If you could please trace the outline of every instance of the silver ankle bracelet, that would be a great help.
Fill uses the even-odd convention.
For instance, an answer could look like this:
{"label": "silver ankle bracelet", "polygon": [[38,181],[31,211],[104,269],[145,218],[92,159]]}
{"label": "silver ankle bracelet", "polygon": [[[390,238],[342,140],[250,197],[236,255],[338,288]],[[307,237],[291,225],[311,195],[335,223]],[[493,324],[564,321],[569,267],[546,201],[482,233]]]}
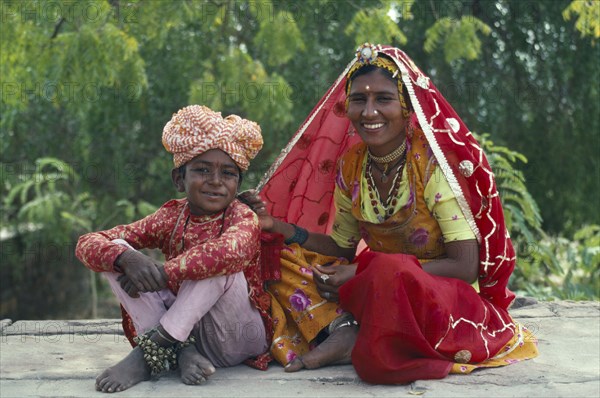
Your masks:
{"label": "silver ankle bracelet", "polygon": [[335,319],[329,324],[328,329],[328,333],[331,334],[336,330],[345,327],[351,326],[358,325],[358,322],[356,321],[351,313],[344,313]]}

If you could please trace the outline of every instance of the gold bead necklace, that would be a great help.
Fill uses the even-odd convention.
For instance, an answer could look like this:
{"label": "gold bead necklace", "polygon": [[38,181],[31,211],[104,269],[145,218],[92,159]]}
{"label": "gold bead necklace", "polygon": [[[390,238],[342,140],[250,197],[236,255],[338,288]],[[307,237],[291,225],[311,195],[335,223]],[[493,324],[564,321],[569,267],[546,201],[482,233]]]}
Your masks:
{"label": "gold bead necklace", "polygon": [[402,155],[406,148],[406,140],[404,140],[402,144],[400,146],[390,153],[384,156],[380,157],[373,155],[369,149],[369,155],[375,162],[380,163],[389,163],[397,159]]}

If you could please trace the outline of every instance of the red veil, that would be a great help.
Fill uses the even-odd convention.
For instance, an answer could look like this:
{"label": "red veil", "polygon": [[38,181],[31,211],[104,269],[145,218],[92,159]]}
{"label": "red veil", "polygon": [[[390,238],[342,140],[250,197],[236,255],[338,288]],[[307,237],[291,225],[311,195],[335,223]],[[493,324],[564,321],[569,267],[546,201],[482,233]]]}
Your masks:
{"label": "red veil", "polygon": [[[403,51],[393,47],[377,45],[375,49],[393,60],[398,66],[415,113],[413,121],[422,129],[441,169],[449,183],[468,222],[476,236],[480,246],[479,286],[481,297],[503,309],[507,309],[515,295],[506,288],[515,263],[515,253],[506,228],[501,203],[491,168],[483,151],[464,123],[430,80]],[[349,148],[360,140],[357,134],[352,134],[352,126],[344,114],[346,72],[358,61],[354,58],[312,111],[257,187],[267,204],[270,214],[282,220],[300,225],[312,231],[325,233],[330,232],[334,217],[333,193],[335,185],[337,159]]]}

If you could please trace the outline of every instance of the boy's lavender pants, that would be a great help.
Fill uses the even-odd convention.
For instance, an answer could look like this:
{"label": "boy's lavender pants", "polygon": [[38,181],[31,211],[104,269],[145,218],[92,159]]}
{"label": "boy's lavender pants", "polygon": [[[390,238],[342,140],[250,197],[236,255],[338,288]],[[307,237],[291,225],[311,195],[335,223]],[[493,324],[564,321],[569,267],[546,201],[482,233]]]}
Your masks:
{"label": "boy's lavender pants", "polygon": [[[215,277],[197,281],[189,280],[183,282],[176,297],[168,288],[158,292],[139,293],[139,298],[132,298],[122,289],[117,279],[120,274],[105,272],[104,274],[117,298],[131,317],[137,333],[142,334],[160,324],[171,336],[180,341],[186,341],[192,332],[197,340],[196,345],[200,353],[206,357],[217,367],[234,366],[249,358],[264,353],[268,349],[263,321],[257,309],[249,301],[247,282],[242,272],[231,275]],[[114,240],[112,241],[132,248],[123,240]]]}

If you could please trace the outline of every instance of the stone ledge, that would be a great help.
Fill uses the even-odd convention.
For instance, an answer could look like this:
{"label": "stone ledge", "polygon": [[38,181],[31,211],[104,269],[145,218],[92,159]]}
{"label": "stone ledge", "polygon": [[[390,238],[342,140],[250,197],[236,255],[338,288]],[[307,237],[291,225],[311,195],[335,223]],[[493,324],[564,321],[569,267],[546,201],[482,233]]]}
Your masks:
{"label": "stone ledge", "polygon": [[47,335],[88,335],[117,334],[124,335],[121,325],[121,320],[113,319],[99,319],[97,320],[44,320],[37,321],[33,320],[19,321],[9,324],[2,328],[2,334],[7,336],[20,335],[28,335],[32,336]]}
{"label": "stone ledge", "polygon": [[[408,385],[392,386],[371,385],[360,380],[351,366],[338,366],[290,374],[283,372],[281,366],[274,364],[265,373],[242,365],[220,370],[203,386],[187,386],[181,383],[176,374],[168,374],[155,381],[143,382],[117,395],[125,397],[139,396],[150,397],[178,396],[243,397],[405,397],[413,395],[428,397],[474,397],[519,396],[542,397],[600,396],[600,302],[557,301],[525,306],[511,311],[515,319],[519,320],[533,330],[539,340],[540,354],[538,358],[506,367],[480,370],[470,375],[451,375],[441,380],[417,381]],[[94,379],[105,368],[115,363],[128,353],[130,348],[120,327],[120,320],[109,320],[1,321],[0,348],[0,396],[5,397],[106,396],[94,390]]]}

